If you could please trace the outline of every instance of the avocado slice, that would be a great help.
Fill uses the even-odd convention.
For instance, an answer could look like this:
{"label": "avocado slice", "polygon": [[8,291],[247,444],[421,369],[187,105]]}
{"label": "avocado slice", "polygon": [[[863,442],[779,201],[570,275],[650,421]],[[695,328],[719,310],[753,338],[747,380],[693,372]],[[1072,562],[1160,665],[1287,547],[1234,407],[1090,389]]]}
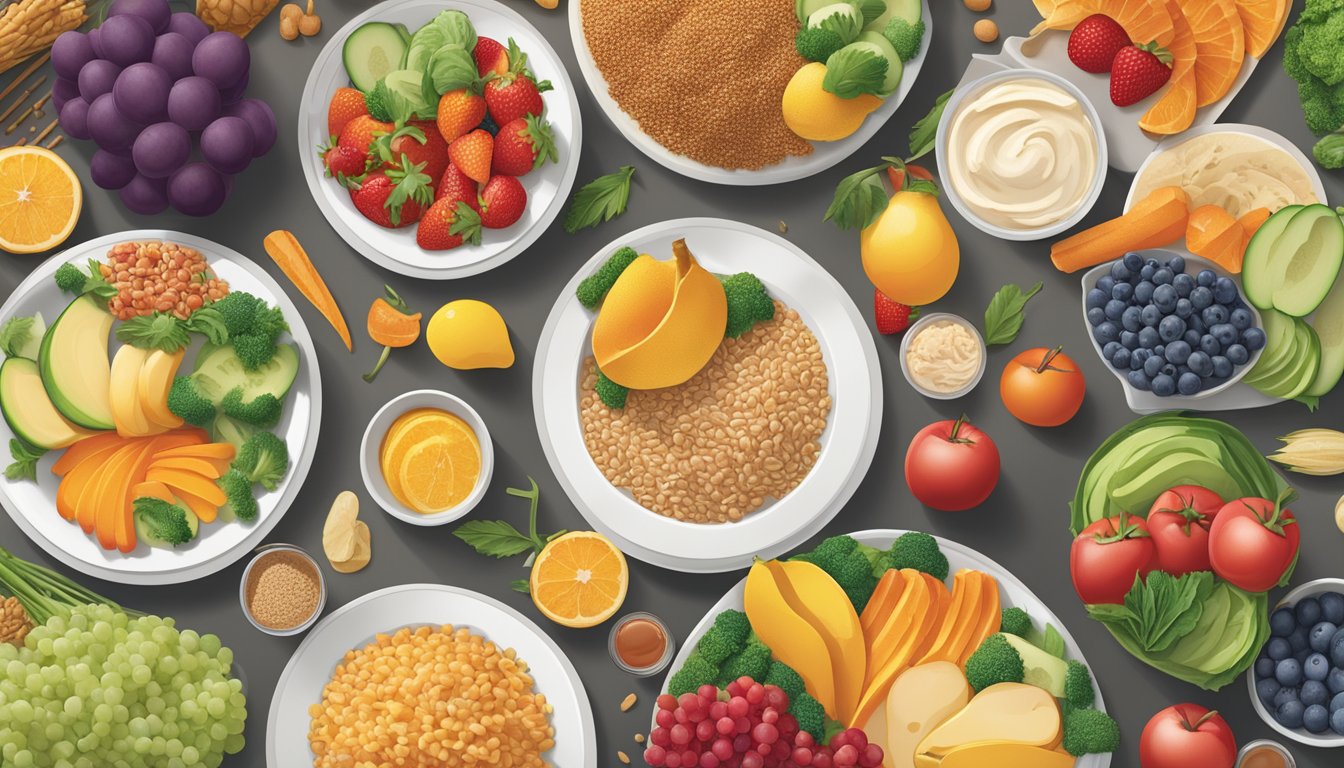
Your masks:
{"label": "avocado slice", "polygon": [[78,426],[94,430],[113,430],[114,424],[110,399],[110,361],[108,357],[108,344],[114,318],[100,300],[90,294],[74,299],[43,335],[38,361],[42,382],[53,405],[68,420]]}
{"label": "avocado slice", "polygon": [[1221,464],[1221,452],[1215,449],[1211,451],[1207,441],[1188,436],[1171,440],[1181,440],[1186,450],[1170,454],[1156,461],[1135,481],[1112,488],[1110,495],[1112,501],[1120,509],[1143,509],[1165,490],[1180,484],[1201,485],[1212,490],[1223,498],[1236,498],[1242,495],[1235,480],[1231,478]]}
{"label": "avocado slice", "polygon": [[1024,664],[1024,674],[1023,683],[1041,688],[1057,698],[1064,697],[1064,687],[1068,669],[1066,661],[1047,652],[1023,638],[1006,633],[999,634],[1017,651]]}
{"label": "avocado slice", "polygon": [[1295,320],[1294,353],[1285,366],[1277,372],[1256,381],[1253,386],[1268,394],[1286,399],[1292,399],[1303,393],[1315,379],[1321,357],[1319,340],[1311,326],[1300,320]]}
{"label": "avocado slice", "polygon": [[39,369],[34,361],[19,357],[9,357],[0,364],[0,412],[16,437],[32,446],[48,450],[61,449],[93,434],[69,421],[56,409],[43,386]]}
{"label": "avocado slice", "polygon": [[1274,245],[1287,227],[1294,215],[1305,206],[1299,205],[1291,205],[1283,208],[1273,214],[1265,221],[1248,242],[1243,258],[1242,284],[1247,301],[1258,309],[1268,310],[1273,308],[1273,289],[1268,277]]}
{"label": "avocado slice", "polygon": [[1312,328],[1316,331],[1320,344],[1320,361],[1316,375],[1304,394],[1317,397],[1325,395],[1332,391],[1344,375],[1344,281],[1337,280],[1310,321]]}
{"label": "avocado slice", "polygon": [[1257,273],[1256,279],[1264,281],[1271,296],[1273,307],[1293,317],[1305,317],[1317,308],[1333,285],[1344,260],[1344,225],[1335,211],[1326,205],[1314,204],[1305,206],[1294,214],[1283,231],[1270,248],[1269,263],[1263,273]]}

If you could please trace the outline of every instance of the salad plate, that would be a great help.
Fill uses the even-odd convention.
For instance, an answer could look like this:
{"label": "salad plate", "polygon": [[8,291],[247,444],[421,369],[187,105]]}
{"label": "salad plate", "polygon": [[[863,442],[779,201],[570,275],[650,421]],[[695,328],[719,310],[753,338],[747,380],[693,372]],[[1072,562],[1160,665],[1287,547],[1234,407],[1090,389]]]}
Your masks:
{"label": "salad plate", "polygon": [[[36,465],[37,482],[6,479],[0,482],[0,502],[17,525],[43,550],[66,565],[85,574],[113,582],[141,585],[162,585],[192,581],[220,571],[259,545],[292,505],[311,466],[316,448],[321,418],[321,380],[313,340],[295,304],[267,272],[236,251],[205,239],[176,231],[143,229],[110,234],[67,249],[35,268],[0,308],[0,322],[40,312],[50,325],[71,300],[52,279],[59,267],[69,263],[83,267],[90,259],[103,260],[112,246],[129,241],[164,241],[199,250],[217,277],[227,282],[231,290],[245,291],[279,308],[290,328],[283,340],[298,348],[298,371],[284,403],[279,422],[271,431],[287,445],[290,466],[274,491],[259,491],[257,519],[252,523],[234,522],[205,525],[196,539],[176,549],[149,547],[142,541],[129,553],[101,548],[97,539],[57,514],[57,483],[50,470],[61,451],[49,451]],[[8,445],[15,435],[9,423],[0,422],[0,438]],[[189,345],[183,365],[190,367],[200,344]]]}

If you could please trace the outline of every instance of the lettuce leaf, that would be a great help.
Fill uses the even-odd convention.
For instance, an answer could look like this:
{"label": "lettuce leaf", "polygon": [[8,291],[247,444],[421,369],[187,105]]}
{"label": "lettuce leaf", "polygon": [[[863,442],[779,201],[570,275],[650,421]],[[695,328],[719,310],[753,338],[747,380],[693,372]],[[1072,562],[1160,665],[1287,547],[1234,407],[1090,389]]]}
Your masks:
{"label": "lettuce leaf", "polygon": [[469,51],[474,49],[477,37],[474,27],[465,13],[455,10],[444,10],[414,33],[409,46],[406,68],[422,72],[426,70],[435,52],[446,45],[455,44]]}
{"label": "lettuce leaf", "polygon": [[1153,571],[1144,579],[1137,576],[1122,605],[1086,605],[1089,615],[1106,625],[1114,633],[1125,633],[1135,646],[1145,653],[1155,653],[1168,650],[1177,641],[1189,634],[1200,620],[1205,602],[1214,589],[1213,574],[1207,571],[1190,573],[1177,577],[1161,571]]}
{"label": "lettuce leaf", "polygon": [[823,89],[842,98],[849,99],[864,94],[880,95],[882,92],[889,64],[887,60],[867,47],[860,45],[852,45],[841,49],[830,56],[826,63],[827,71],[822,84]]}
{"label": "lettuce leaf", "polygon": [[436,92],[440,94],[468,87],[478,78],[478,72],[471,50],[455,43],[449,43],[440,48],[431,56],[426,71]]}

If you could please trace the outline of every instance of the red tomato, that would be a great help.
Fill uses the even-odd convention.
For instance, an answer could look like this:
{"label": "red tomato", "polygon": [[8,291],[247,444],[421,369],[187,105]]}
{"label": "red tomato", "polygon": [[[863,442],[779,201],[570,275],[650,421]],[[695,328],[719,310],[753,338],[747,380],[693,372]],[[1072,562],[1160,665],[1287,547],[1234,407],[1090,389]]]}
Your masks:
{"label": "red tomato", "polygon": [[1137,516],[1122,513],[1118,516],[1102,519],[1085,528],[1072,543],[1070,555],[1070,570],[1075,590],[1086,604],[1120,604],[1137,579],[1152,570],[1155,557],[1155,546],[1145,521]]}
{"label": "red tomato", "polygon": [[1140,742],[1140,768],[1233,768],[1236,760],[1237,748],[1234,734],[1225,719],[1217,713],[1197,704],[1185,703],[1167,707],[1152,717],[1143,730]]}
{"label": "red tomato", "polygon": [[994,442],[980,430],[969,423],[964,416],[958,419],[935,422],[921,430],[910,443],[905,460],[905,471],[907,483],[915,497],[926,506],[942,511],[962,511],[983,503],[995,488],[1000,474],[1000,457]]}
{"label": "red tomato", "polygon": [[1155,569],[1175,575],[1211,569],[1208,541],[1209,529],[1224,502],[1215,492],[1199,486],[1183,485],[1174,487],[1162,493],[1153,503],[1146,521],[1156,548]]}
{"label": "red tomato", "polygon": [[1210,559],[1213,571],[1221,578],[1246,591],[1263,592],[1277,585],[1296,559],[1299,549],[1300,531],[1292,512],[1282,506],[1282,499],[1278,503],[1262,498],[1243,498],[1226,503],[1217,514],[1209,532]]}
{"label": "red tomato", "polygon": [[1062,352],[1062,346],[1052,349],[1043,348],[1030,349],[1019,354],[1005,366],[1000,383],[1001,398],[1007,410],[1018,419],[1030,425],[1044,427],[1059,426],[1070,420],[1079,410],[1085,397],[1086,385],[1084,375],[1074,361]]}

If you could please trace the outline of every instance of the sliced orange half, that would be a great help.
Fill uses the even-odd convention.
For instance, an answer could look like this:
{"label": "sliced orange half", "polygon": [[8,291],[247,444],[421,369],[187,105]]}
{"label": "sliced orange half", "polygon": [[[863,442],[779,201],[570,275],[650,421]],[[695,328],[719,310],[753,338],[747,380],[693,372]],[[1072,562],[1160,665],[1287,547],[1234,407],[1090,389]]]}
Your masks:
{"label": "sliced orange half", "polygon": [[1195,65],[1197,107],[1204,107],[1217,101],[1227,94],[1239,75],[1246,52],[1243,25],[1233,0],[1179,0],[1180,7],[1192,30],[1198,55]]}
{"label": "sliced orange half", "polygon": [[1288,23],[1288,12],[1293,4],[1287,0],[1237,0],[1237,13],[1241,18],[1241,25],[1246,35],[1246,53],[1258,59],[1268,51],[1283,32],[1284,25]]}
{"label": "sliced orange half", "polygon": [[458,505],[470,495],[480,474],[481,461],[479,445],[461,435],[449,433],[428,438],[411,446],[402,459],[398,468],[398,479],[405,503],[420,513],[438,513]]}
{"label": "sliced orange half", "polygon": [[611,617],[621,607],[627,592],[629,579],[628,566],[623,553],[610,541],[600,534],[589,531],[575,531],[556,538],[543,549],[532,566],[529,585],[533,602],[544,616],[563,626],[577,628],[593,627]]}
{"label": "sliced orange half", "polygon": [[39,253],[56,247],[66,240],[76,225],[82,206],[82,191],[79,180],[69,165],[53,151],[39,147],[24,146],[0,148],[0,248],[11,253]]}

